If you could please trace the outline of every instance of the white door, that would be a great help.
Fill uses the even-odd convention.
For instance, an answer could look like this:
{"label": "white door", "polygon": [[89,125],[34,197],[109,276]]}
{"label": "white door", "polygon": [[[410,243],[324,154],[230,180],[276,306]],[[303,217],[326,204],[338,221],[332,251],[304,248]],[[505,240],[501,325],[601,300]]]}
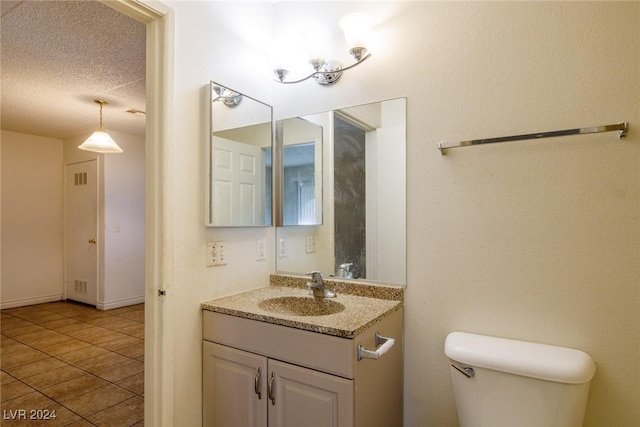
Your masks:
{"label": "white door", "polygon": [[212,225],[250,226],[264,224],[264,188],[265,184],[264,167],[265,160],[263,150],[259,147],[225,139],[218,137],[214,137],[212,156],[213,171],[211,191],[212,209],[213,214]]}
{"label": "white door", "polygon": [[98,251],[97,232],[97,190],[97,160],[65,165],[65,198],[66,202],[65,235],[66,261],[65,269],[66,287],[66,298],[94,305],[97,303],[97,269]]}

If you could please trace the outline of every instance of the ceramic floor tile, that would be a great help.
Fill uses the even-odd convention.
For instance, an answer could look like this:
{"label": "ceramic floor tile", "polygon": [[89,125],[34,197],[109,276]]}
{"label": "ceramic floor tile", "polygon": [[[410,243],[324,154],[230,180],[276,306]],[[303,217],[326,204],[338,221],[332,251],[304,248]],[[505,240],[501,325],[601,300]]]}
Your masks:
{"label": "ceramic floor tile", "polygon": [[9,316],[9,317],[3,318],[0,324],[0,330],[6,330],[13,329],[30,326],[34,326],[34,323],[28,321],[20,318],[17,318],[13,316]]}
{"label": "ceramic floor tile", "polygon": [[7,354],[0,357],[0,364],[3,370],[17,366],[23,365],[35,362],[49,357],[47,354],[27,346],[22,346],[18,347],[14,347],[14,351],[9,351]]}
{"label": "ceramic floor tile", "polygon": [[65,317],[61,318],[63,319],[54,320],[43,323],[39,325],[52,330],[57,330],[62,327],[72,325],[80,325],[84,323],[76,319]]}
{"label": "ceramic floor tile", "polygon": [[127,361],[114,365],[94,369],[92,372],[96,375],[111,382],[116,382],[144,371],[144,363],[133,359],[127,359]]}
{"label": "ceramic floor tile", "polygon": [[126,389],[139,395],[144,395],[144,372],[140,372],[140,373],[116,382],[116,384]]}
{"label": "ceramic floor tile", "polygon": [[55,331],[49,330],[37,332],[30,334],[25,335],[15,338],[19,341],[33,347],[53,345],[63,342],[68,341],[74,339],[67,335],[59,333]]}
{"label": "ceramic floor tile", "polygon": [[41,331],[47,330],[40,325],[32,324],[31,325],[7,330],[3,330],[3,334],[11,338],[17,339],[23,335]]}
{"label": "ceramic floor tile", "polygon": [[108,368],[114,365],[124,362],[128,360],[128,358],[119,354],[112,352],[111,352],[90,359],[86,359],[75,363],[75,366],[90,372],[104,368]]}
{"label": "ceramic floor tile", "polygon": [[107,427],[116,426],[130,426],[143,420],[144,416],[144,400],[140,397],[137,396],[120,403],[89,416],[87,420],[99,427],[103,426]]}
{"label": "ceramic floor tile", "polygon": [[132,346],[138,344],[144,344],[144,340],[134,337],[126,335],[124,337],[109,341],[98,344],[98,346],[112,351],[116,351],[119,349]]}
{"label": "ceramic floor tile", "polygon": [[9,383],[0,385],[0,401],[3,402],[28,394],[35,391],[34,389],[25,384],[20,381],[14,381]]}
{"label": "ceramic floor tile", "polygon": [[[79,322],[76,324],[70,323],[66,325],[58,326],[54,329],[58,332],[69,335],[70,332],[79,331],[79,330],[93,327],[94,326],[90,324],[85,322],[80,321],[76,321]],[[73,320],[75,319],[70,319]]]}
{"label": "ceramic floor tile", "polygon": [[40,324],[52,321],[57,320],[65,319],[66,317],[60,314],[52,312],[43,312],[36,315],[29,315],[28,320],[36,324]]}
{"label": "ceramic floor tile", "polygon": [[86,349],[93,345],[89,343],[69,336],[70,340],[55,344],[46,346],[41,344],[35,345],[36,348],[50,355],[55,356],[62,355],[62,354],[77,350]]}
{"label": "ceramic floor tile", "polygon": [[[81,427],[101,425],[118,427],[123,426],[144,426],[144,304],[101,312],[90,306],[68,300],[49,303],[0,311],[0,352],[1,384],[0,397],[3,414],[2,425],[36,427],[70,426]],[[56,411],[56,418],[48,420],[19,419],[19,410],[26,411],[31,409]],[[86,370],[96,371],[95,376]],[[93,422],[79,415],[92,418]]]}
{"label": "ceramic floor tile", "polygon": [[72,398],[92,391],[93,390],[103,387],[110,383],[91,374],[83,373],[83,374],[70,380],[58,383],[49,387],[42,388],[41,393],[59,402],[72,400]]}
{"label": "ceramic floor tile", "polygon": [[4,371],[0,371],[0,384],[7,384],[11,382],[17,381],[18,380]]}
{"label": "ceramic floor tile", "polygon": [[1,350],[1,355],[2,357],[26,352],[28,349],[35,350],[33,349],[27,345],[19,342],[17,341],[13,341],[15,342],[10,345],[8,345]]}
{"label": "ceramic floor tile", "polygon": [[81,419],[77,421],[67,425],[66,427],[94,427],[96,426],[92,423],[91,423],[85,419]]}
{"label": "ceramic floor tile", "polygon": [[136,358],[144,355],[144,343],[138,343],[140,344],[135,344],[131,346],[125,347],[115,350],[115,352],[127,357],[132,358]]}
{"label": "ceramic floor tile", "polygon": [[19,342],[15,340],[4,335],[0,335],[0,350],[4,350],[13,346],[16,345],[20,344]]}
{"label": "ceramic floor tile", "polygon": [[84,340],[87,338],[100,336],[104,334],[109,330],[101,327],[93,326],[86,328],[74,331],[69,331],[65,333],[69,335],[79,339]]}
{"label": "ceramic floor tile", "polygon": [[128,327],[136,326],[141,323],[131,320],[117,317],[113,317],[110,323],[102,325],[101,326],[112,330],[119,331],[123,328]]}
{"label": "ceramic floor tile", "polygon": [[65,399],[59,400],[63,405],[81,416],[85,417],[110,407],[135,396],[134,394],[124,389],[113,384],[112,383],[84,394]]}
{"label": "ceramic floor tile", "polygon": [[111,353],[110,351],[96,346],[93,346],[85,348],[77,349],[72,351],[56,355],[57,358],[69,363],[74,364],[79,362],[83,360],[89,359],[103,355]]}
{"label": "ceramic floor tile", "polygon": [[2,367],[2,369],[18,379],[28,378],[59,367],[66,366],[66,363],[52,357],[48,357],[37,361],[13,367]]}
{"label": "ceramic floor tile", "polygon": [[23,382],[32,387],[40,390],[46,387],[52,386],[86,374],[85,371],[70,365],[67,365],[54,369],[29,377],[22,379]]}
{"label": "ceramic floor tile", "polygon": [[138,338],[144,338],[144,325],[140,324],[141,325],[138,325],[127,327],[120,329],[120,333],[121,332],[128,335],[134,336]]}
{"label": "ceramic floor tile", "polygon": [[143,322],[144,320],[144,312],[139,310],[136,310],[132,311],[118,314],[118,317],[126,318],[127,319],[134,320],[139,322]]}
{"label": "ceramic floor tile", "polygon": [[98,334],[93,334],[89,336],[82,338],[83,340],[92,344],[96,344],[97,345],[101,343],[111,341],[120,338],[124,338],[128,335],[118,332],[107,329],[104,330],[106,331]]}

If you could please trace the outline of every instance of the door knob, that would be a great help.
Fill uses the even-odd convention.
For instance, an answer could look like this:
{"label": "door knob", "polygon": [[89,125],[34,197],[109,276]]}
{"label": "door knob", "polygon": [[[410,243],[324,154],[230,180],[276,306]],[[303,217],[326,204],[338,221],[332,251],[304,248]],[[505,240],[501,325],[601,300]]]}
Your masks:
{"label": "door knob", "polygon": [[92,244],[96,244],[96,239],[94,238],[91,239],[90,240],[89,238],[88,243]]}

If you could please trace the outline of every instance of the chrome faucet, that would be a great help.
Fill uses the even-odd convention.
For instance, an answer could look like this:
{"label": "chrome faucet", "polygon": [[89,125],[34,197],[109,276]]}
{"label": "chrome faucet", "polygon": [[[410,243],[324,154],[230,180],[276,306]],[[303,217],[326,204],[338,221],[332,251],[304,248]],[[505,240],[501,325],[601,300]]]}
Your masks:
{"label": "chrome faucet", "polygon": [[336,297],[336,293],[330,290],[325,287],[325,283],[323,279],[320,271],[313,271],[306,274],[311,275],[311,281],[306,283],[307,288],[312,289],[314,298],[332,298]]}

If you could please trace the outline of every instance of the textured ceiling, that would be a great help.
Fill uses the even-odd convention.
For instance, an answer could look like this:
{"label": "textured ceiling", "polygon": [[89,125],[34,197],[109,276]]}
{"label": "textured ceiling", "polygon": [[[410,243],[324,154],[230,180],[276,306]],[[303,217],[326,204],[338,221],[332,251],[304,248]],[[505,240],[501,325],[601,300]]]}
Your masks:
{"label": "textured ceiling", "polygon": [[60,139],[89,134],[97,128],[99,120],[99,106],[92,101],[100,98],[110,103],[103,108],[104,128],[144,136],[144,117],[125,112],[130,109],[145,110],[145,25],[130,18],[97,1],[2,1],[0,28],[1,64],[1,97],[0,124],[2,129]]}

